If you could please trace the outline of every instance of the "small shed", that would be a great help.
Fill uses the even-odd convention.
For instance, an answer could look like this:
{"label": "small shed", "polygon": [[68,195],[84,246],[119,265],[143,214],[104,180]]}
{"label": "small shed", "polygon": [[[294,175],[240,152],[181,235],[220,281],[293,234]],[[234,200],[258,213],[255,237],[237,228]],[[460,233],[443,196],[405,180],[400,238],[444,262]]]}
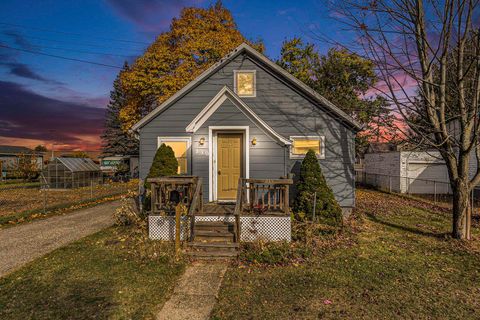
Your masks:
{"label": "small shed", "polygon": [[95,182],[97,184],[102,182],[102,173],[99,166],[92,161],[94,160],[87,158],[76,158],[59,157],[51,159],[43,172],[43,175],[50,188],[58,188],[62,189],[69,188],[75,188],[88,186]]}

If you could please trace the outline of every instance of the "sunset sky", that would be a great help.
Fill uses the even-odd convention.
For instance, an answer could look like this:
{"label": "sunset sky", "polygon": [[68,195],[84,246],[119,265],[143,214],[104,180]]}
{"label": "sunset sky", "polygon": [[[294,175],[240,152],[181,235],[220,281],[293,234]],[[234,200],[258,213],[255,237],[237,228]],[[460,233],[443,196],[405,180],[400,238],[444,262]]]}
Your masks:
{"label": "sunset sky", "polygon": [[[35,1],[1,0],[0,5],[0,144],[34,146],[42,143],[50,149],[54,143],[56,149],[71,149],[94,150],[99,149],[105,109],[113,81],[124,61],[133,62],[154,39],[156,35],[167,30],[172,17],[178,16],[183,6],[209,6],[212,1],[178,1],[130,0]],[[249,39],[264,39],[267,56],[273,59],[278,57],[282,41],[297,35],[317,44],[320,51],[325,52],[330,46],[311,37],[320,30],[338,40],[347,36],[329,15],[324,1],[302,1],[298,4],[291,1],[222,1],[232,13],[242,33]]]}

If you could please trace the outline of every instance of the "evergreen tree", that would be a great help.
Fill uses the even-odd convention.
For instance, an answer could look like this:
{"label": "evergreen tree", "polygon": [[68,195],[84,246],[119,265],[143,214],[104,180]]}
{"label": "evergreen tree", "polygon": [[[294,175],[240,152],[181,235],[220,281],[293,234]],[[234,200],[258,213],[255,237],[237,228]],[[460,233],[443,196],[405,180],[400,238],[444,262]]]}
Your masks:
{"label": "evergreen tree", "polygon": [[152,178],[156,177],[176,175],[178,171],[178,162],[175,157],[173,149],[169,146],[162,144],[157,150],[148,174],[147,178]]}
{"label": "evergreen tree", "polygon": [[41,145],[37,145],[34,149],[34,151],[41,152],[46,152],[48,151],[46,147],[47,146]]}
{"label": "evergreen tree", "polygon": [[297,187],[298,192],[294,204],[294,211],[297,215],[306,217],[309,219],[313,219],[313,205],[316,191],[315,217],[321,222],[333,226],[340,226],[342,223],[342,211],[334,196],[333,192],[327,183],[322,171],[315,153],[313,150],[309,150],[301,164],[300,173],[300,178]]}
{"label": "evergreen tree", "polygon": [[121,109],[124,105],[126,100],[126,94],[122,88],[120,78],[121,74],[129,69],[127,63],[125,63],[124,67],[114,82],[113,89],[110,93],[110,101],[107,107],[105,123],[105,129],[101,137],[103,142],[102,149],[104,155],[137,155],[139,146],[136,138],[129,133],[123,130],[119,114]]}
{"label": "evergreen tree", "polygon": [[[169,176],[176,175],[178,171],[178,162],[171,147],[162,144],[157,150],[148,174],[145,180],[144,187],[145,191],[150,190],[150,183],[146,182],[148,178],[153,178],[165,176]],[[146,191],[146,195],[143,201],[143,206],[145,211],[151,211],[151,195]]]}

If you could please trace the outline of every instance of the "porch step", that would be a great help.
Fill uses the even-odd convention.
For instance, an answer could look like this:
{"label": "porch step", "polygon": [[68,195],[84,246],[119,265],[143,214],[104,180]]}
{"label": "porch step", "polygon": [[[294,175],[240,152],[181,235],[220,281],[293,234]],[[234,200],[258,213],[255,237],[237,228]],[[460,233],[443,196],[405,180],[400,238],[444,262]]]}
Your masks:
{"label": "porch step", "polygon": [[233,243],[234,239],[234,234],[231,232],[226,231],[208,230],[200,230],[196,229],[195,232],[195,241],[216,242],[228,242]]}
{"label": "porch step", "polygon": [[236,251],[229,251],[224,250],[220,251],[188,251],[187,254],[191,257],[195,259],[200,259],[204,260],[204,259],[208,260],[213,259],[229,259],[234,258],[238,256],[238,252]]}
{"label": "porch step", "polygon": [[239,246],[237,243],[221,242],[201,242],[197,241],[188,244],[189,248],[191,248],[193,253],[194,251],[217,252],[224,252],[228,251],[232,252],[236,252]]}
{"label": "porch step", "polygon": [[233,232],[234,228],[234,227],[233,223],[229,223],[217,221],[218,222],[201,221],[199,221],[195,223],[195,230],[198,231],[210,231],[225,232],[229,232],[227,231]]}

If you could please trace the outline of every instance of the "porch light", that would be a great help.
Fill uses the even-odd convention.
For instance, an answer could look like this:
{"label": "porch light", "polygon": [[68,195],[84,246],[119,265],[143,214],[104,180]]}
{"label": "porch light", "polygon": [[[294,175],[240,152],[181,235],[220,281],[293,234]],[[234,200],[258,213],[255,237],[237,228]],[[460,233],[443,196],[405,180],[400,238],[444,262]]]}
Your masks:
{"label": "porch light", "polygon": [[257,144],[257,140],[256,137],[254,137],[251,142],[253,144],[251,145],[256,145]]}
{"label": "porch light", "polygon": [[201,139],[200,137],[199,143],[200,145],[204,145],[205,143],[205,139],[203,136]]}

